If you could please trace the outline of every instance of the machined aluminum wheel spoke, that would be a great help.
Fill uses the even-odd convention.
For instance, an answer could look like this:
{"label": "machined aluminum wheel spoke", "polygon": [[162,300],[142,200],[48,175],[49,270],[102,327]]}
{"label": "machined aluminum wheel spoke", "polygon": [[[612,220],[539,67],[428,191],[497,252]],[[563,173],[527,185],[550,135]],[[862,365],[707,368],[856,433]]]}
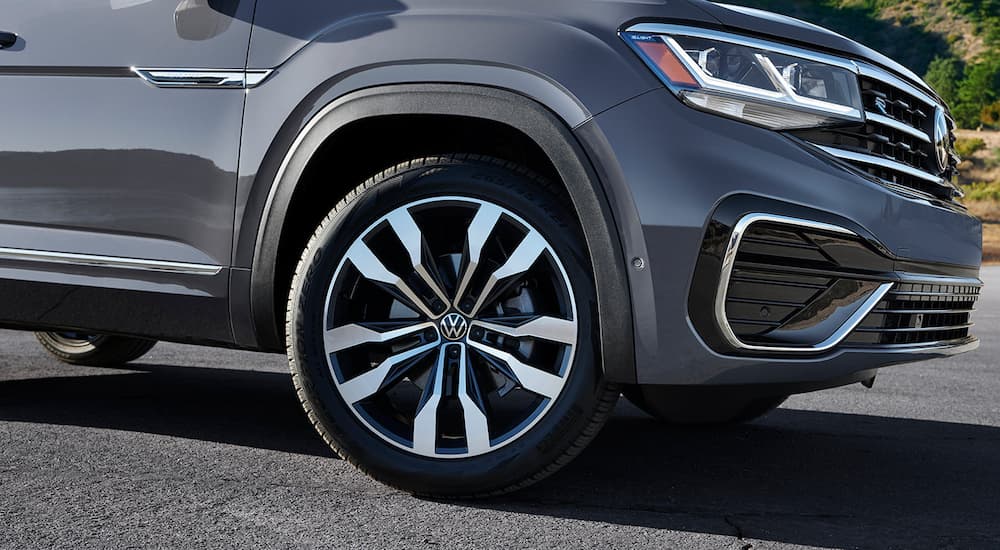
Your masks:
{"label": "machined aluminum wheel spoke", "polygon": [[469,283],[480,262],[483,248],[502,214],[501,209],[493,205],[482,203],[468,228],[466,244],[468,255],[466,268],[460,279],[453,304],[457,308],[467,289]]}
{"label": "machined aluminum wheel spoke", "polygon": [[438,359],[425,387],[420,406],[414,420],[413,437],[413,450],[426,455],[436,455],[436,445],[438,430],[437,422],[438,410],[443,393],[444,385],[443,378],[446,360],[444,347],[439,352]]}
{"label": "machined aluminum wheel spoke", "polygon": [[553,399],[559,395],[565,382],[562,378],[526,364],[508,353],[475,341],[469,341],[468,345],[485,354],[504,363],[517,378],[519,385],[524,389],[548,398]]}
{"label": "machined aluminum wheel spoke", "polygon": [[488,420],[485,414],[480,408],[472,394],[474,383],[472,379],[471,362],[467,356],[467,348],[463,345],[461,349],[460,365],[458,386],[459,392],[459,399],[462,407],[468,452],[477,454],[488,451],[491,447]]}
{"label": "machined aluminum wheel spoke", "polygon": [[544,238],[536,231],[532,230],[524,237],[504,264],[491,274],[485,284],[470,315],[477,315],[497,283],[502,280],[525,272],[531,268],[548,246]]}
{"label": "machined aluminum wheel spoke", "polygon": [[[459,459],[491,453],[532,430],[562,394],[571,375],[580,329],[572,285],[557,253],[536,228],[513,211],[484,199],[459,196],[437,196],[415,200],[371,221],[369,227],[349,246],[328,290],[323,319],[338,319],[337,326],[323,332],[323,348],[340,397],[359,423],[386,442],[409,454],[436,459]],[[519,294],[513,302],[499,300],[508,294]],[[344,382],[342,377],[362,372]]]}
{"label": "machined aluminum wheel spoke", "polygon": [[341,394],[347,403],[354,404],[374,394],[380,390],[387,377],[395,366],[403,362],[435,349],[441,342],[435,341],[391,356],[386,359],[375,368],[351,379],[339,385]]}
{"label": "machined aluminum wheel spoke", "polygon": [[471,327],[479,327],[513,337],[530,337],[572,345],[576,343],[577,337],[577,323],[573,321],[547,316],[539,316],[516,327],[481,321],[475,321],[471,322]]}
{"label": "machined aluminum wheel spoke", "polygon": [[327,353],[334,353],[363,344],[388,342],[402,337],[414,335],[429,329],[433,330],[435,325],[430,322],[426,322],[381,332],[377,331],[358,324],[349,324],[327,330],[324,336],[325,349]]}
{"label": "machined aluminum wheel spoke", "polygon": [[408,210],[401,208],[390,214],[386,219],[406,250],[414,270],[443,303],[447,304],[449,300],[441,287],[423,264],[422,254],[424,246],[423,234]]}
{"label": "machined aluminum wheel spoke", "polygon": [[435,318],[434,314],[417,294],[399,277],[390,271],[385,266],[375,255],[362,239],[358,239],[348,250],[345,256],[358,270],[367,279],[389,285],[395,288],[428,318]]}

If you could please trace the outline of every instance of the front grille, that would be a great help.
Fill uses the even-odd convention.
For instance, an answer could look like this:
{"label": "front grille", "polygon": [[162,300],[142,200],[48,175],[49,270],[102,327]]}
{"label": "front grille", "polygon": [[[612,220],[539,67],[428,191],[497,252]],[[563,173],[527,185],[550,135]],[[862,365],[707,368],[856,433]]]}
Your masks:
{"label": "front grille", "polygon": [[980,287],[976,285],[917,283],[901,283],[896,285],[845,341],[849,345],[908,345],[957,341],[968,338],[972,327],[971,316],[979,297]]}
{"label": "front grille", "polygon": [[930,117],[936,109],[936,105],[928,104],[913,95],[906,92],[887,83],[868,76],[860,77],[863,103],[866,112],[882,114],[909,127],[925,133],[931,135],[933,121]]}
{"label": "front grille", "polygon": [[951,155],[948,167],[943,171],[939,169],[933,140],[935,114],[939,106],[933,99],[915,88],[880,70],[870,70],[860,76],[865,123],[837,127],[796,131],[792,133],[875,178],[894,190],[923,195],[945,201],[954,201],[959,192],[950,181],[957,172],[957,158]]}

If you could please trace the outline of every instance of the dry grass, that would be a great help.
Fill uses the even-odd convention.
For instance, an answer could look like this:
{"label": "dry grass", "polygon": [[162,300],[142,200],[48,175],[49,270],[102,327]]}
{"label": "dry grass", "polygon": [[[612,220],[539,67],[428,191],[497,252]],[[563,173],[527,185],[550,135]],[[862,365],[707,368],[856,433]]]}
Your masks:
{"label": "dry grass", "polygon": [[987,223],[1000,224],[1000,202],[996,201],[975,201],[966,203],[969,212]]}
{"label": "dry grass", "polygon": [[1000,262],[1000,223],[988,222],[983,225],[983,259],[984,263],[996,264]]}
{"label": "dry grass", "polygon": [[[979,138],[985,142],[986,147],[967,158],[960,166],[960,183],[967,185],[978,182],[986,183],[990,189],[1000,185],[1000,162],[996,161],[996,151],[1000,150],[1000,131],[991,131],[957,130],[959,138]],[[983,260],[987,263],[1000,263],[1000,200],[970,200],[974,195],[973,188],[968,188],[969,194],[965,204],[971,213],[983,220]]]}
{"label": "dry grass", "polygon": [[897,25],[904,25],[907,18],[912,18],[918,24],[928,31],[941,35],[949,42],[954,50],[961,54],[964,59],[972,59],[988,51],[986,43],[975,31],[975,25],[966,18],[957,14],[947,6],[947,2],[943,2],[939,0],[906,0],[882,10],[881,17],[894,22]]}
{"label": "dry grass", "polygon": [[964,159],[960,166],[960,183],[966,185],[978,182],[1000,182],[1000,162],[996,160],[997,151],[1000,147],[1000,131],[956,130],[957,137],[966,139],[977,138],[985,141],[985,147],[968,158]]}
{"label": "dry grass", "polygon": [[1000,201],[974,201],[966,203],[969,212],[981,219],[984,223],[983,228],[983,263],[1000,264]]}

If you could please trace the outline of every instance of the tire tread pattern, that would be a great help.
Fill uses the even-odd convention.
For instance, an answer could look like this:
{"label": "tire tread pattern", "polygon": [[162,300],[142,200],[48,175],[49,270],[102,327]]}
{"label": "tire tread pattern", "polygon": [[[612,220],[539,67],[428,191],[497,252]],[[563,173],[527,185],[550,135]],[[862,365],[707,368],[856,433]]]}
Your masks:
{"label": "tire tread pattern", "polygon": [[[533,172],[515,163],[486,156],[465,154],[454,154],[419,158],[401,163],[375,175],[347,194],[325,218],[311,238],[305,250],[309,251],[328,225],[333,222],[335,215],[369,189],[390,178],[397,177],[411,171],[432,168],[445,164],[483,163],[508,170],[528,179],[561,199],[568,199],[564,191]],[[463,498],[481,498],[497,496],[516,491],[534,484],[553,474],[570,462],[596,437],[612,412],[621,392],[620,387],[602,381],[601,397],[586,427],[576,439],[567,446],[555,461],[538,471],[528,474],[521,480],[499,489],[479,494],[469,495]],[[328,445],[342,458],[370,477],[386,483],[342,449],[321,421],[314,407],[323,407],[321,400],[313,397],[315,393],[311,387],[308,376],[304,376],[298,368],[292,346],[288,346],[288,358],[293,384],[298,398],[314,428]],[[294,316],[295,299],[289,298],[286,314],[286,341],[297,346],[304,346],[305,342],[293,342],[294,330],[291,320]],[[296,268],[294,276],[295,282],[306,275],[309,267],[307,259],[304,255]],[[387,483],[397,489],[406,489]],[[292,284],[293,293],[297,285]],[[422,496],[434,497],[430,494]]]}

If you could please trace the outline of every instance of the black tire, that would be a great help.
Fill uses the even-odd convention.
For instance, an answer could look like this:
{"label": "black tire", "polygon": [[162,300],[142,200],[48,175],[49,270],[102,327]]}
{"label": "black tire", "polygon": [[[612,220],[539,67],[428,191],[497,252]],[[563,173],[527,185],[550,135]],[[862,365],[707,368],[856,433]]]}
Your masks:
{"label": "black tire", "polygon": [[693,387],[689,388],[652,386],[628,386],[623,389],[623,395],[640,410],[661,421],[669,424],[686,426],[723,426],[749,422],[764,416],[776,409],[788,399],[789,395],[748,395],[746,390],[727,388]]}
{"label": "black tire", "polygon": [[99,367],[116,367],[138,359],[151,350],[156,344],[156,340],[151,340],[119,336],[93,335],[78,333],[46,332],[35,332],[36,337],[45,349],[60,361],[70,364]]}
{"label": "black tire", "polygon": [[[595,317],[596,297],[589,261],[578,226],[567,207],[569,201],[540,178],[510,163],[477,156],[454,155],[413,160],[382,172],[361,185],[340,202],[318,228],[302,256],[293,281],[288,304],[286,332],[290,367],[297,393],[313,425],[334,451],[376,480],[414,494],[442,497],[472,497],[504,493],[536,483],[565,465],[593,439],[608,418],[621,390],[605,382],[599,360],[598,321]],[[430,456],[417,455],[417,417],[413,419],[411,451],[377,433],[377,429],[362,421],[345,399],[335,376],[324,343],[324,330],[328,330],[324,303],[352,242],[377,230],[374,221],[424,199],[431,202],[445,196],[487,201],[514,212],[541,233],[561,259],[575,298],[578,333],[573,354],[558,397],[548,400],[547,409],[508,443],[479,455],[438,459],[436,443]],[[462,354],[462,362],[447,367],[473,371],[473,361]],[[470,316],[469,342],[475,337],[475,318]],[[475,356],[472,342],[462,349]],[[444,341],[444,329],[439,327],[438,343]],[[468,245],[466,231],[460,231],[461,239]],[[386,391],[384,378],[376,393]],[[463,291],[457,289],[456,310]],[[466,434],[468,455],[473,447]],[[424,392],[432,385],[428,374]],[[443,342],[439,357],[446,356]]]}

